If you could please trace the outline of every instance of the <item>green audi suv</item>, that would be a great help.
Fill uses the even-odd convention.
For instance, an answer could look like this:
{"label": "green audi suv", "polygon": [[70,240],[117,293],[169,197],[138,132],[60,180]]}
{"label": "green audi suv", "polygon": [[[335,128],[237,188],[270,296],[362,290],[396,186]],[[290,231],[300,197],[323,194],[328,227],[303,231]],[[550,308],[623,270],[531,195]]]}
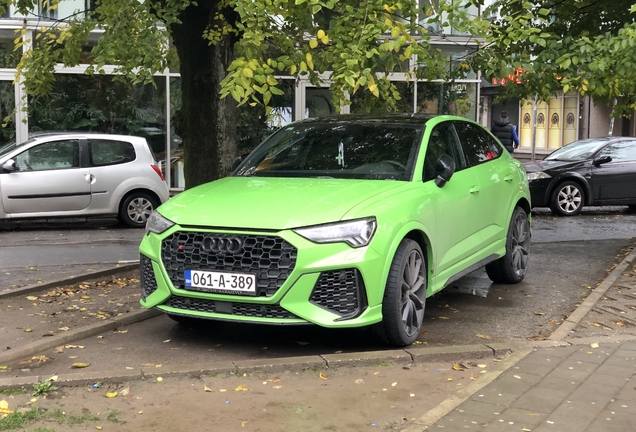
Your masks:
{"label": "green audi suv", "polygon": [[484,127],[460,117],[404,114],[375,116],[343,115],[295,122],[281,128],[245,157],[230,176],[187,190],[161,206],[150,216],[140,248],[141,304],[147,308],[158,308],[180,323],[194,318],[266,324],[313,324],[329,328],[372,326],[380,338],[396,347],[413,343],[422,329],[426,298],[468,273],[485,266],[489,277],[496,283],[518,283],[524,278],[528,265],[530,237],[530,195],[524,169]]}

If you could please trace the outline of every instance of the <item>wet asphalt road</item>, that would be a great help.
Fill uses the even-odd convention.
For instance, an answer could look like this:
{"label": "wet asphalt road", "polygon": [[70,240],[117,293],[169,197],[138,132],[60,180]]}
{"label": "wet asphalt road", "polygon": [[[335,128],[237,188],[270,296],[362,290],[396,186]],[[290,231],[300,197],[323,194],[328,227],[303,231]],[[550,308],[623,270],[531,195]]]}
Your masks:
{"label": "wet asphalt road", "polygon": [[[635,241],[636,214],[623,207],[611,208],[589,208],[577,217],[558,218],[543,210],[533,211],[533,237],[529,270],[525,280],[519,285],[499,285],[491,283],[482,269],[474,272],[427,301],[427,309],[423,331],[418,341],[431,346],[472,344],[546,338],[604,276],[607,271]],[[311,326],[277,327],[216,322],[204,324],[193,328],[177,324],[163,315],[129,327],[130,331],[111,344],[94,345],[93,339],[78,343],[96,347],[83,353],[85,360],[97,363],[105,357],[113,368],[130,364],[157,363],[181,364],[228,360],[273,358],[338,352],[349,352],[384,349],[367,329],[331,330]],[[36,264],[60,259],[81,262],[96,258],[102,262],[115,262],[123,257],[137,257],[136,247],[143,232],[124,228],[112,220],[83,224],[23,225],[19,227],[0,227],[0,268],[5,268],[6,259],[27,255]],[[167,349],[163,341],[169,340],[179,350]],[[105,334],[103,342],[107,342],[113,335]]]}

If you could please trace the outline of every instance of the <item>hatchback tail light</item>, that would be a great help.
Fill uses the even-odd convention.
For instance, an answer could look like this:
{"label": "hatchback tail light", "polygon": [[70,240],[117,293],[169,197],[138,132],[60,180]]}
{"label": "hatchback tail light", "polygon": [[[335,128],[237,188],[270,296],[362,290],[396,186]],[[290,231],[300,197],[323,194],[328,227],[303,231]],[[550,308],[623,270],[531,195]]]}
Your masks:
{"label": "hatchback tail light", "polygon": [[158,174],[162,181],[165,181],[164,175],[163,174],[159,168],[158,166],[153,164],[151,166],[156,173]]}

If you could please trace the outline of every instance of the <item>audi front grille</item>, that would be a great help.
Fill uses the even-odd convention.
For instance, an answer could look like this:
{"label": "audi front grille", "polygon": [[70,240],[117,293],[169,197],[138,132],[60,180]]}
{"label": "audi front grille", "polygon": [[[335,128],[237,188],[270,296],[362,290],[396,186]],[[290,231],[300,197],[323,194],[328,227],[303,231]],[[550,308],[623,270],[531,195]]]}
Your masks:
{"label": "audi front grille", "polygon": [[278,305],[265,305],[231,302],[226,302],[202,299],[184,297],[173,295],[163,305],[182,310],[223,314],[263,318],[298,319],[295,315]]}
{"label": "audi front grille", "polygon": [[297,257],[297,249],[281,238],[274,236],[221,234],[202,232],[184,232],[175,233],[162,241],[162,261],[168,275],[174,287],[180,289],[185,289],[185,270],[219,271],[226,272],[251,273],[256,275],[257,285],[256,296],[265,297],[273,296],[293,271]]}
{"label": "audi front grille", "polygon": [[141,298],[144,300],[150,295],[157,289],[157,285],[155,277],[151,259],[143,255],[140,255],[140,276],[141,294]]}

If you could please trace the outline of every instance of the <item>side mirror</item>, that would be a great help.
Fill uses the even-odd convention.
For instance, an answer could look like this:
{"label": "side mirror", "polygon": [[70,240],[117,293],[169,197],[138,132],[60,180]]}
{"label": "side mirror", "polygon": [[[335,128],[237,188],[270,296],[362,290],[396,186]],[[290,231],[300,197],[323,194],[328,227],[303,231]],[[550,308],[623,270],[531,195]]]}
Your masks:
{"label": "side mirror", "polygon": [[249,154],[248,152],[237,157],[233,162],[231,168],[231,172],[234,172],[243,161]]}
{"label": "side mirror", "polygon": [[444,154],[440,156],[435,165],[435,171],[436,175],[435,182],[436,185],[441,188],[450,180],[456,169],[455,163],[451,156]]}
{"label": "side mirror", "polygon": [[15,160],[11,159],[8,159],[2,166],[2,171],[7,172],[14,172],[17,170]]}
{"label": "side mirror", "polygon": [[612,157],[610,156],[602,156],[604,157],[600,157],[593,160],[593,165],[595,166],[599,166],[601,165],[612,161]]}

